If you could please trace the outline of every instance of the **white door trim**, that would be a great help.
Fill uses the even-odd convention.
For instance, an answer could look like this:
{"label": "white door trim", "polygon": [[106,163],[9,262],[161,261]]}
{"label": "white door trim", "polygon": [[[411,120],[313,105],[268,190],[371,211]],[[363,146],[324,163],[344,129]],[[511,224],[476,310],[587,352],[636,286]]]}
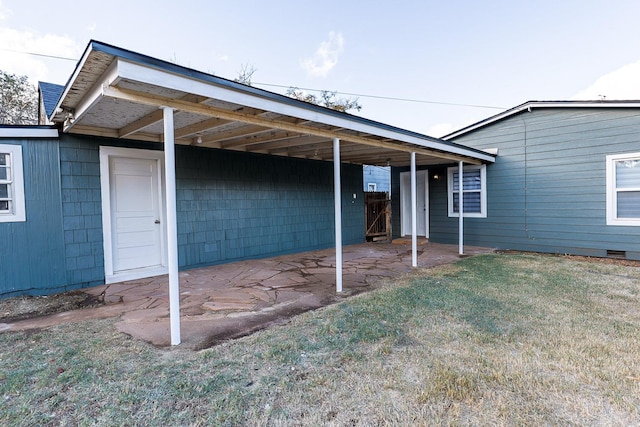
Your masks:
{"label": "white door trim", "polygon": [[160,151],[100,146],[100,170],[103,237],[105,283],[112,283],[167,274],[167,252],[166,231],[161,232],[161,245],[162,263],[160,267],[144,268],[122,272],[114,272],[113,258],[114,259],[112,236],[112,219],[110,177],[110,158],[115,157],[154,160],[158,162],[158,199],[161,203],[160,212],[160,220],[164,225],[166,216],[164,181],[164,153]]}
{"label": "white door trim", "polygon": [[[401,232],[401,236],[411,236],[411,216],[410,183],[410,178],[411,172],[400,172],[400,214],[401,224],[400,228]],[[418,205],[417,208],[417,216],[419,221],[422,214],[424,214],[425,228],[425,233],[423,234],[418,233],[419,236],[429,237],[429,201],[428,170],[418,170],[416,173],[416,181],[423,180],[424,182],[424,199],[425,203],[424,210],[421,211],[422,207]],[[419,201],[422,195],[417,195]]]}

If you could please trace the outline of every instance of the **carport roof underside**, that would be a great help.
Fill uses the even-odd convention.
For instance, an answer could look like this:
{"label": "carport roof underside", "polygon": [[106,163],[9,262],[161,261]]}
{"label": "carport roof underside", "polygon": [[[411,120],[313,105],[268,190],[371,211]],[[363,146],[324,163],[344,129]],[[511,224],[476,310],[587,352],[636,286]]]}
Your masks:
{"label": "carport roof underside", "polygon": [[341,162],[357,164],[407,166],[411,162],[409,153],[415,152],[417,165],[430,165],[461,161],[474,164],[493,162],[496,158],[488,153],[341,112],[322,107],[204,73],[95,41],[90,41],[49,120],[63,125],[63,132],[156,142],[163,142],[163,106],[175,109],[175,140],[176,144],[321,160],[333,160],[333,138],[340,139]]}

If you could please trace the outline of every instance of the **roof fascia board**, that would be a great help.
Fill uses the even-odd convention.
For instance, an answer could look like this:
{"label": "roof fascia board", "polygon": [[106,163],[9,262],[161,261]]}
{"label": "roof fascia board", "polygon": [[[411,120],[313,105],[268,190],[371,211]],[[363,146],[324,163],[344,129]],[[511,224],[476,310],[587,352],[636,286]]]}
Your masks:
{"label": "roof fascia board", "polygon": [[118,82],[119,80],[118,61],[114,61],[80,101],[74,109],[73,115],[73,119],[69,124],[65,123],[64,130],[66,132],[88,112],[103,96],[103,88],[107,87]]}
{"label": "roof fascia board", "polygon": [[[243,90],[235,89],[211,82],[206,82],[187,76],[132,62],[125,59],[118,59],[118,70],[120,78],[194,94],[284,115],[296,117],[309,121],[318,122],[336,127],[392,139],[416,145],[428,149],[433,149],[473,158],[488,162],[495,162],[495,157],[479,151],[456,144],[426,137],[419,137],[403,132],[395,131],[384,126],[377,126],[368,123],[364,123],[350,115],[342,113],[340,117],[317,108],[304,108],[289,102],[283,102]],[[167,78],[168,73],[172,78]]]}
{"label": "roof fascia board", "polygon": [[441,138],[448,141],[509,117],[520,113],[524,111],[532,111],[533,109],[552,108],[640,108],[640,101],[529,101],[498,114],[453,132]]}
{"label": "roof fascia board", "polygon": [[28,127],[0,127],[0,138],[58,138],[59,134],[56,128]]}
{"label": "roof fascia board", "polygon": [[94,49],[94,43],[92,39],[87,46],[81,58],[78,62],[74,71],[68,80],[62,93],[56,104],[56,106],[54,107],[50,117],[48,118],[50,122],[53,122],[58,110],[61,109],[62,104],[71,89],[73,83],[77,78],[83,68],[91,53]]}

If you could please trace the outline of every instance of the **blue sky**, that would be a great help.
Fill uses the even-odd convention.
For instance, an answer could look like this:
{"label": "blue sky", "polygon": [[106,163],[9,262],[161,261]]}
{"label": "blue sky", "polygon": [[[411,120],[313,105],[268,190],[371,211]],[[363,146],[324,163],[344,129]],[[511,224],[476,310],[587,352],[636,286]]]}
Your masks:
{"label": "blue sky", "polygon": [[[640,24],[640,3],[636,0],[592,1],[588,0],[484,1],[320,1],[190,1],[89,1],[65,3],[35,0],[0,0],[0,69],[39,80],[64,84],[76,62],[13,52],[30,52],[78,59],[90,38],[228,78],[235,78],[244,64],[255,67],[254,82],[423,101],[416,102],[360,97],[364,117],[435,136],[439,136],[529,100],[605,99],[640,99]],[[280,93],[286,89],[255,84]]]}

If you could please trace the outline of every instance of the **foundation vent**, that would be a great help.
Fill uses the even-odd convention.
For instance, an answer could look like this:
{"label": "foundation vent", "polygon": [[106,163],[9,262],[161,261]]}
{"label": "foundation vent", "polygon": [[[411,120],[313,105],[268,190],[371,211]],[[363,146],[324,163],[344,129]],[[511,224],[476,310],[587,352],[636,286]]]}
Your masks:
{"label": "foundation vent", "polygon": [[626,251],[616,250],[608,250],[607,249],[606,254],[608,258],[621,259],[626,259]]}

